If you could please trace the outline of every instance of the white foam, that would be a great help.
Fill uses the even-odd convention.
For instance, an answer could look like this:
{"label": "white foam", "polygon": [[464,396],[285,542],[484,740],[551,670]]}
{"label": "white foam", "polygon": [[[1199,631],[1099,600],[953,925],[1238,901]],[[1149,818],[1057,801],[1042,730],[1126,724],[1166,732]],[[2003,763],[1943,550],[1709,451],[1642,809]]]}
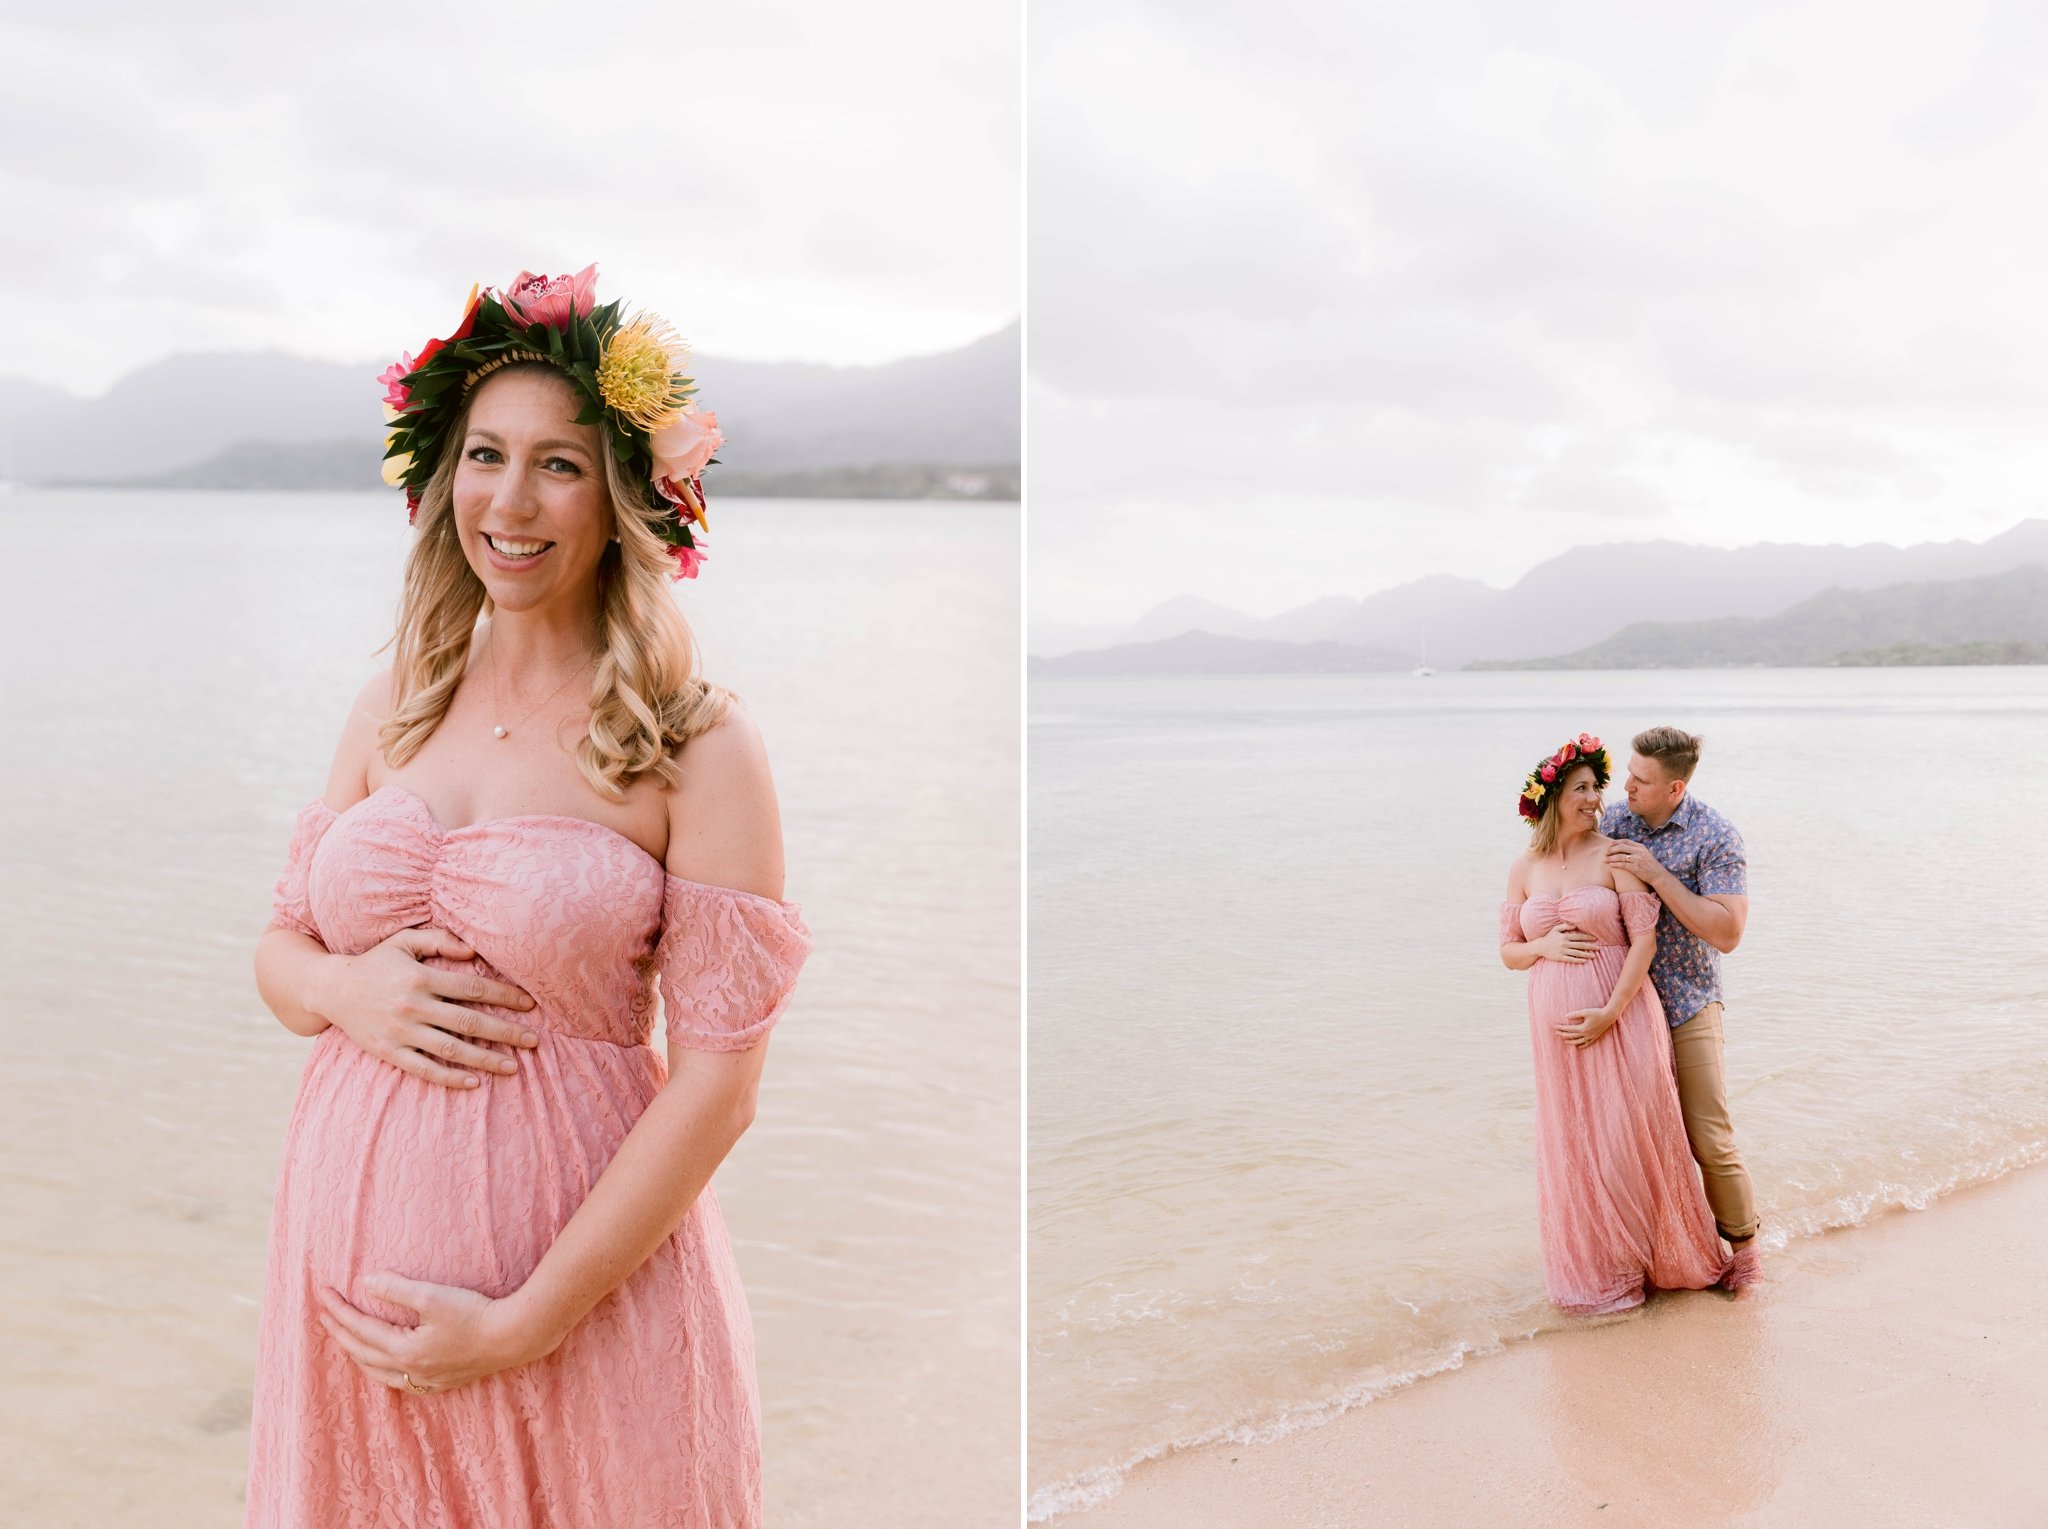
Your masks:
{"label": "white foam", "polygon": [[1132,1455],[1117,1464],[1089,1469],[1033,1492],[1027,1504],[1027,1520],[1036,1524],[1064,1514],[1095,1508],[1118,1494],[1131,1469],[1172,1454],[1224,1444],[1259,1445],[1324,1425],[1348,1411],[1434,1375],[1460,1368],[1468,1356],[1481,1356],[1503,1351],[1508,1343],[1534,1336],[1537,1328],[1480,1344],[1457,1343],[1446,1353],[1418,1366],[1360,1382],[1329,1398],[1313,1403],[1283,1405],[1276,1416],[1259,1422],[1236,1423],[1168,1441]]}
{"label": "white foam", "polygon": [[[1271,1416],[1255,1421],[1237,1422],[1164,1442],[1132,1454],[1117,1463],[1085,1470],[1032,1492],[1027,1504],[1027,1521],[1037,1523],[1099,1506],[1117,1495],[1132,1469],[1170,1455],[1224,1444],[1261,1445],[1325,1425],[1353,1409],[1431,1377],[1461,1368],[1467,1358],[1498,1354],[1555,1324],[1541,1320],[1532,1325],[1476,1342],[1459,1341],[1439,1355],[1404,1370],[1373,1376],[1318,1402],[1281,1404]],[[1881,1181],[1871,1188],[1837,1196],[1816,1207],[1771,1215],[1761,1236],[1765,1250],[1782,1251],[1793,1240],[1865,1224],[1887,1213],[1925,1210],[1956,1191],[1992,1181],[2048,1158],[2048,1139],[2035,1138],[1989,1158],[1966,1163],[1925,1184],[1907,1185]]]}

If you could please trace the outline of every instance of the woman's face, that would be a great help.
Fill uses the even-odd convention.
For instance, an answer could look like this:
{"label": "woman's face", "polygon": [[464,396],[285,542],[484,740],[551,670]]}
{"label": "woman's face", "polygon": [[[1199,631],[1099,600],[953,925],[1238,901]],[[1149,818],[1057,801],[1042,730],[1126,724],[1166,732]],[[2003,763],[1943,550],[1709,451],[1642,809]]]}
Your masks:
{"label": "woman's face", "polygon": [[507,370],[484,380],[473,397],[453,483],[453,515],[463,551],[498,608],[526,611],[565,598],[588,599],[595,584],[595,571],[613,532],[613,512],[600,457],[601,439],[596,425],[576,425],[580,396],[572,382],[537,369]]}
{"label": "woman's face", "polygon": [[1604,803],[1595,770],[1590,765],[1576,764],[1567,769],[1560,783],[1558,806],[1561,816],[1560,827],[1567,832],[1597,829]]}

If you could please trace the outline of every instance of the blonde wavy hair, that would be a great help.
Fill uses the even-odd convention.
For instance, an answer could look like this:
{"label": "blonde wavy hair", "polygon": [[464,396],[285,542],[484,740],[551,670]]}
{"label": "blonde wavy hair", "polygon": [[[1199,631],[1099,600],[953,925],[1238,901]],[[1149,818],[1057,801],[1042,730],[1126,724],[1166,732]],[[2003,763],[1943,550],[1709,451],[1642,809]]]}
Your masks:
{"label": "blonde wavy hair", "polygon": [[[671,555],[653,527],[663,512],[651,504],[648,489],[621,476],[609,425],[599,423],[599,447],[618,540],[609,543],[596,571],[603,648],[589,690],[590,724],[576,751],[577,766],[595,789],[611,800],[623,800],[627,784],[651,771],[669,788],[681,778],[672,750],[723,720],[737,696],[698,677],[695,639],[670,593]],[[471,392],[443,442],[440,460],[420,497],[415,540],[408,555],[394,636],[376,651],[395,646],[390,711],[379,732],[388,764],[400,767],[417,753],[441,723],[464,672],[479,615],[491,613],[490,598],[462,550],[452,511],[452,485],[475,391]],[[549,362],[520,362],[495,372],[544,371],[573,388]]]}

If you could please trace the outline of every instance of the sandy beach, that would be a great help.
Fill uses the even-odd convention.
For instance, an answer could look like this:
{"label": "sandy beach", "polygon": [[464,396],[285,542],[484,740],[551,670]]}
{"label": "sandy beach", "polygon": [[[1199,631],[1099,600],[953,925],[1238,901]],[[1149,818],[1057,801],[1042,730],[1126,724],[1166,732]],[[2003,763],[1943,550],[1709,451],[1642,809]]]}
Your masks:
{"label": "sandy beach", "polygon": [[1343,1414],[1327,1425],[1263,1445],[1225,1445],[1170,1456],[1135,1468],[1120,1494],[1097,1509],[1056,1519],[1062,1528],[1307,1529],[1311,1526],[1800,1526],[1914,1526],[2001,1529],[2048,1525],[2048,1468],[2038,1450],[2048,1419],[2048,1323],[2042,1322],[2035,1279],[2048,1264],[2048,1165],[2037,1165],[1917,1210],[1792,1244],[1772,1257],[1764,1294],[1741,1304],[1717,1293],[1665,1295],[1637,1314],[1526,1341]]}

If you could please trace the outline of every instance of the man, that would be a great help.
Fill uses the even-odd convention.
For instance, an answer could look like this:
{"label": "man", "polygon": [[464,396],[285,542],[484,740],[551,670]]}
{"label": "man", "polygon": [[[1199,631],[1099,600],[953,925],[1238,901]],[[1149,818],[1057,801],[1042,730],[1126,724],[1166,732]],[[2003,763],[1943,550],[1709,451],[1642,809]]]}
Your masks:
{"label": "man", "polygon": [[1604,814],[1601,831],[1616,841],[1606,851],[1607,862],[1639,877],[1663,901],[1651,977],[1671,1028],[1676,1079],[1687,1134],[1720,1233],[1730,1244],[1735,1258],[1724,1283],[1741,1297],[1761,1280],[1755,1237],[1758,1229],[1753,1187],[1735,1146],[1727,1104],[1723,1056],[1721,955],[1737,948],[1745,928],[1748,908],[1745,853],[1741,835],[1730,822],[1688,792],[1703,739],[1664,725],[1636,735],[1625,781],[1626,803],[1614,803]]}

